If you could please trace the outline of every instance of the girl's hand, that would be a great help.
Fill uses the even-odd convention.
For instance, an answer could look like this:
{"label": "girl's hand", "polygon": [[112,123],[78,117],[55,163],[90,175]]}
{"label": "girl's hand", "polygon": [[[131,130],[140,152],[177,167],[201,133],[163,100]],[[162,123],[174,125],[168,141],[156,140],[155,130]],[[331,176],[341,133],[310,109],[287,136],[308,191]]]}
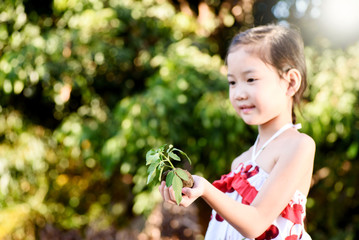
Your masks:
{"label": "girl's hand", "polygon": [[[194,202],[197,198],[202,196],[204,191],[205,181],[206,181],[204,178],[194,175],[193,174],[194,184],[192,188],[183,188],[182,191],[183,196],[180,205],[181,206],[187,207]],[[173,188],[172,186],[168,188],[165,183],[166,182],[162,181],[160,187],[159,185],[159,190],[161,194],[164,201],[172,204],[176,204],[176,202]]]}

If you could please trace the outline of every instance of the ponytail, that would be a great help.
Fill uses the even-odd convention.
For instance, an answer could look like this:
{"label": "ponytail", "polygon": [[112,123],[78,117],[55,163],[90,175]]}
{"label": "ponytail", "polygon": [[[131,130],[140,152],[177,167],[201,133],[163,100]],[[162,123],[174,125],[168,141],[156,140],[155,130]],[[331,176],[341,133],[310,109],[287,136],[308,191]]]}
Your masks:
{"label": "ponytail", "polygon": [[296,119],[297,121],[296,116],[294,109],[294,105],[292,108],[292,123],[295,124],[296,124]]}

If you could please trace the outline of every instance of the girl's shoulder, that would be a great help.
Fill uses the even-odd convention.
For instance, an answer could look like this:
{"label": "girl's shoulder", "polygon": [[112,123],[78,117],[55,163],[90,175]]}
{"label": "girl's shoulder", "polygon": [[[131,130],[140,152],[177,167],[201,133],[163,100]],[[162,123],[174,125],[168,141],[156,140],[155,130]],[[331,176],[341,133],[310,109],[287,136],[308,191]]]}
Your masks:
{"label": "girl's shoulder", "polygon": [[286,135],[286,137],[282,138],[282,144],[279,145],[286,146],[281,148],[285,154],[291,155],[295,154],[306,153],[310,155],[314,154],[316,146],[315,142],[312,137],[304,133],[297,132],[293,132],[290,134]]}
{"label": "girl's shoulder", "polygon": [[292,147],[297,147],[295,148],[304,147],[314,147],[315,149],[315,142],[312,137],[304,133],[298,132],[294,132],[293,134],[288,136],[290,141],[287,141],[289,145],[292,145]]}
{"label": "girl's shoulder", "polygon": [[250,153],[249,155],[250,150],[252,147],[250,148],[246,151],[241,154],[233,160],[231,167],[231,169],[232,171],[236,169],[239,165],[240,164],[250,159]]}

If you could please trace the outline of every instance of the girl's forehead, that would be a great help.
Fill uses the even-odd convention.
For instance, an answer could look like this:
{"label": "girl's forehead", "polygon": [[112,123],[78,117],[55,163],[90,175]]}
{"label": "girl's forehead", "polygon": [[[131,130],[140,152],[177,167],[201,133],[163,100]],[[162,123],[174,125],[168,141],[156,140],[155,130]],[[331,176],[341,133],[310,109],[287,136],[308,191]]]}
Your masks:
{"label": "girl's forehead", "polygon": [[244,48],[240,48],[229,53],[227,59],[227,64],[229,69],[233,67],[235,68],[244,67],[256,66],[260,65],[264,65],[266,64],[258,54],[248,50]]}
{"label": "girl's forehead", "polygon": [[246,48],[239,48],[234,51],[232,51],[228,54],[227,59],[227,71],[229,75],[244,74],[252,73],[265,72],[270,71],[277,72],[275,68],[270,64],[263,60],[263,57],[261,56],[256,52],[251,51]]}
{"label": "girl's forehead", "polygon": [[240,52],[244,53],[247,55],[246,57],[256,58],[266,64],[270,64],[270,66],[272,62],[271,57],[270,51],[271,53],[271,48],[269,44],[263,41],[258,42],[246,44],[239,44],[230,47],[227,57],[227,61],[230,54],[234,54],[235,55]]}
{"label": "girl's forehead", "polygon": [[236,47],[235,47],[228,53],[228,57],[227,58],[233,57],[236,58],[240,57],[243,58],[249,58],[256,59],[262,61],[263,61],[263,55],[264,53],[259,49],[250,45],[241,45]]}

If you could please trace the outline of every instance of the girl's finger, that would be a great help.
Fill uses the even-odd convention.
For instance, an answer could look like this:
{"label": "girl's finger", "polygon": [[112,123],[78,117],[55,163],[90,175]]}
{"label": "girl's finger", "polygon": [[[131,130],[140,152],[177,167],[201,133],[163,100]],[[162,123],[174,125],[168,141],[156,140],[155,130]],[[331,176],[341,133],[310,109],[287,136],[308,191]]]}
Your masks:
{"label": "girl's finger", "polygon": [[172,187],[168,188],[166,185],[164,188],[164,199],[165,201],[173,204],[175,203],[172,198],[171,195],[170,189],[172,188],[173,191],[173,188]]}
{"label": "girl's finger", "polygon": [[175,195],[173,187],[171,186],[169,189],[169,194],[170,198],[173,203],[176,203]]}
{"label": "girl's finger", "polygon": [[164,186],[163,191],[163,197],[164,201],[168,201],[169,200],[169,196],[168,189],[166,186]]}
{"label": "girl's finger", "polygon": [[186,187],[182,189],[182,194],[183,194],[190,198],[191,196],[191,189],[187,187]]}
{"label": "girl's finger", "polygon": [[159,191],[163,199],[164,199],[164,191],[165,183],[166,182],[162,181],[159,187]]}

